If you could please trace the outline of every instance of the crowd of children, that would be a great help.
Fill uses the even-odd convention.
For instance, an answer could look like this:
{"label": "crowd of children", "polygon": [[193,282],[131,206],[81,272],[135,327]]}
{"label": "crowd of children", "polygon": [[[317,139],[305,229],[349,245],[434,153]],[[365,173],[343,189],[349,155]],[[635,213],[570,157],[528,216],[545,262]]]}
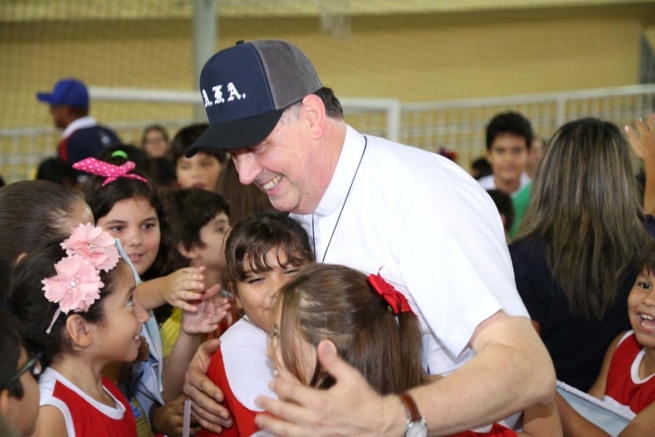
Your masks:
{"label": "crowd of children", "polygon": [[[17,182],[0,189],[0,332],[0,435],[37,436],[181,436],[186,419],[191,435],[217,435],[201,427],[198,415],[184,416],[184,375],[197,350],[207,339],[220,338],[220,346],[206,366],[208,376],[223,394],[221,401],[232,424],[221,431],[226,436],[266,435],[257,427],[256,415],[266,413],[256,401],[259,396],[277,397],[268,384],[278,376],[311,387],[329,390],[336,382],[317,357],[318,348],[330,348],[361,373],[375,393],[399,393],[448,375],[431,375],[424,366],[420,321],[406,298],[379,274],[367,275],[347,267],[315,262],[314,245],[299,222],[261,202],[261,191],[244,192],[232,161],[224,151],[202,151],[189,159],[184,154],[208,126],[201,123],[182,128],[168,145],[168,133],[159,125],[145,130],[140,149],[119,145],[73,164],[59,184],[42,180]],[[487,129],[488,158],[492,173],[479,181],[497,203],[508,241],[517,237],[510,248],[518,290],[555,363],[558,377],[628,415],[632,420],[620,436],[655,435],[655,246],[649,236],[654,220],[639,206],[628,154],[628,142],[614,125],[586,118],[563,126],[548,145],[535,143],[531,125],[521,114],[509,112],[494,117]],[[515,430],[498,423],[459,433],[455,436],[593,436],[606,434],[557,395],[552,402],[527,408]],[[655,116],[638,124],[639,134],[628,131],[630,143],[645,161],[655,157]],[[155,160],[163,160],[174,168],[176,184],[156,184]],[[652,206],[655,190],[646,185],[646,204]],[[605,202],[614,202],[618,212],[607,214]],[[599,291],[597,298],[587,291],[589,282]],[[531,162],[536,147],[542,163]],[[590,165],[574,169],[580,160]],[[602,172],[612,177],[602,184]]]}

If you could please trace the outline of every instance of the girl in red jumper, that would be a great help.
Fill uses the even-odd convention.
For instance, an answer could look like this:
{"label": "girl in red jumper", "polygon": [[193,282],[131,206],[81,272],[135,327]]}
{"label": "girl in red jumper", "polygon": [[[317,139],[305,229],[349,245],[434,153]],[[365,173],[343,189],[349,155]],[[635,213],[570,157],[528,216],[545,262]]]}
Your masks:
{"label": "girl in red jumper", "polygon": [[143,324],[149,317],[147,312],[133,300],[136,287],[135,275],[128,260],[122,259],[114,239],[100,228],[87,224],[78,226],[67,240],[57,239],[27,254],[16,266],[12,280],[10,306],[21,321],[28,351],[40,354],[43,365],[47,368],[40,378],[41,404],[35,436],[117,436],[136,437],[136,425],[129,403],[117,388],[101,373],[104,366],[113,362],[131,362],[136,358],[141,341],[139,335]]}
{"label": "girl in red jumper", "polygon": [[[628,315],[632,330],[619,334],[612,343],[607,352],[598,378],[588,393],[619,410],[633,419],[619,435],[620,437],[641,436],[651,436],[655,426],[655,243],[651,243],[646,249],[641,261],[641,270],[628,297]],[[610,435],[578,414],[559,394],[556,400],[566,436],[603,437]]]}

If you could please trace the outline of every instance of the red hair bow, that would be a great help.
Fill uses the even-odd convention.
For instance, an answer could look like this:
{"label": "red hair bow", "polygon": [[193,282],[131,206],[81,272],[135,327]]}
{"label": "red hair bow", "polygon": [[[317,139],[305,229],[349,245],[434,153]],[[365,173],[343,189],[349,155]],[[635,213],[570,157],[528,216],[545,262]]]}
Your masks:
{"label": "red hair bow", "polygon": [[87,158],[72,165],[74,169],[85,171],[94,175],[101,176],[106,178],[102,184],[104,186],[120,177],[135,179],[148,183],[150,182],[145,178],[139,175],[128,173],[136,167],[136,164],[129,160],[120,166],[113,165],[93,158]]}
{"label": "red hair bow", "polygon": [[368,281],[380,296],[382,296],[389,305],[390,310],[392,311],[394,315],[405,312],[409,312],[415,316],[416,316],[409,304],[405,296],[382,278],[379,273],[375,275],[372,274],[368,276]]}

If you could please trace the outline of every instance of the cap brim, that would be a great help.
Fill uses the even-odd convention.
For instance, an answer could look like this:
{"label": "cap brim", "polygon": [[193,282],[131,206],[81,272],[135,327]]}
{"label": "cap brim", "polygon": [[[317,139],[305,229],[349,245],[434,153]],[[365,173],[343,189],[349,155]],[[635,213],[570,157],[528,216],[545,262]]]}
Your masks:
{"label": "cap brim", "polygon": [[233,149],[249,147],[262,141],[270,134],[277,124],[285,109],[280,109],[255,116],[223,122],[218,124],[210,125],[206,130],[193,144],[185,153],[185,157],[191,157],[201,150],[206,149]]}
{"label": "cap brim", "polygon": [[37,93],[37,99],[42,102],[51,103],[53,99],[52,96],[52,94],[48,93]]}

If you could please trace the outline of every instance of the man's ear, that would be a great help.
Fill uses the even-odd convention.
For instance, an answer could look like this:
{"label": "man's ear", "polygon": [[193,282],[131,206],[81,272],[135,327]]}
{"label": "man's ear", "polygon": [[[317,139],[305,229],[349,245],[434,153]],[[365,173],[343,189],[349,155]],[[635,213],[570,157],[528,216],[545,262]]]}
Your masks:
{"label": "man's ear", "polygon": [[74,348],[84,349],[90,346],[93,342],[92,333],[94,326],[85,320],[78,314],[73,314],[67,318],[65,328]]}
{"label": "man's ear", "polygon": [[187,250],[183,242],[179,242],[177,248],[177,249],[182,256],[190,260],[196,259],[198,256],[197,246],[193,246],[190,250]]}
{"label": "man's ear", "polygon": [[314,140],[317,140],[323,137],[324,132],[327,119],[326,109],[324,104],[320,97],[319,97],[314,94],[309,94],[302,100],[302,113],[304,118],[308,123],[309,128],[311,135]]}
{"label": "man's ear", "polygon": [[10,396],[9,391],[8,389],[4,389],[0,391],[0,416],[5,417],[5,418],[10,417],[10,410],[9,412],[10,404]]}

